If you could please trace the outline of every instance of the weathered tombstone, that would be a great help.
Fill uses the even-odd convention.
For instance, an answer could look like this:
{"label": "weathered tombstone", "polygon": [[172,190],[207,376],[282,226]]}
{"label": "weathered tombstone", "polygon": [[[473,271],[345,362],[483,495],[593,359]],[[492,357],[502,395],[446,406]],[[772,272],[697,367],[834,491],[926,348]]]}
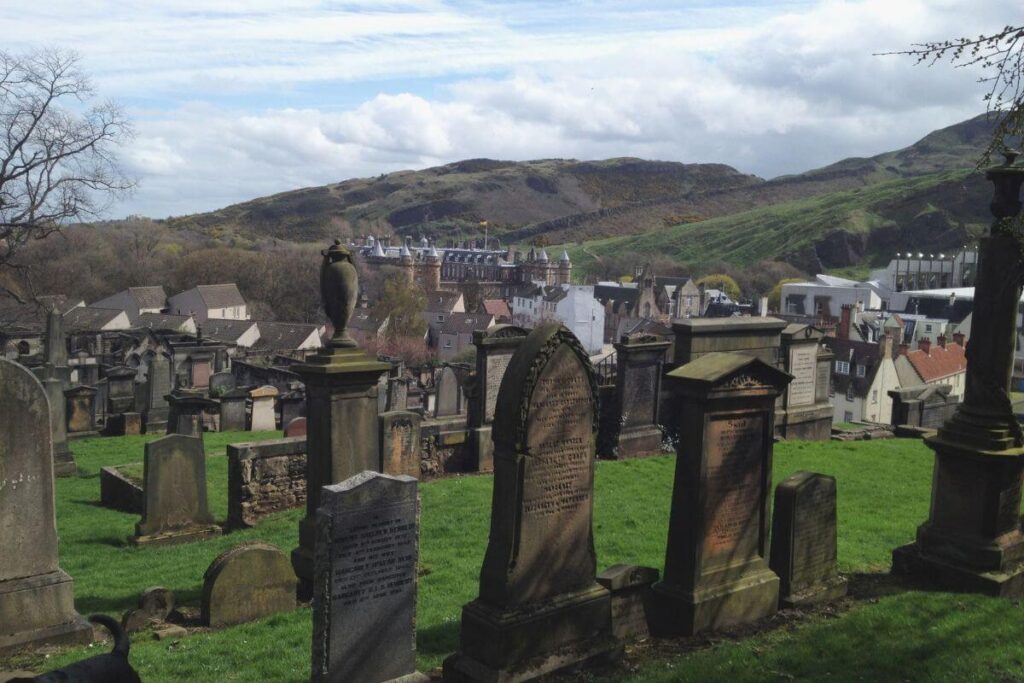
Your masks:
{"label": "weathered tombstone", "polygon": [[611,592],[611,618],[613,635],[620,640],[632,640],[649,635],[649,612],[653,595],[650,587],[659,579],[659,572],[655,568],[632,565],[616,564],[597,575],[597,582]]}
{"label": "weathered tombstone", "polygon": [[323,487],[318,513],[313,612],[312,681],[319,683],[426,683],[429,679],[415,670],[415,628],[418,550],[418,511],[417,480],[365,471],[340,484]]}
{"label": "weathered tombstone", "polygon": [[780,578],[780,607],[802,607],[835,599],[846,594],[847,581],[839,576],[837,568],[836,483],[834,478],[826,475],[800,471],[786,478],[776,488],[771,540],[770,567]]}
{"label": "weathered tombstone", "polygon": [[227,371],[210,374],[209,379],[209,394],[212,398],[221,396],[225,393],[236,388],[236,380],[232,372]]}
{"label": "weathered tombstone", "polygon": [[828,388],[829,376],[824,376],[824,387],[817,386],[823,379],[820,370],[822,363],[819,356],[826,355],[832,357],[822,347],[823,332],[809,325],[799,324],[790,324],[781,332],[781,347],[780,354],[783,368],[794,378],[782,396],[776,415],[776,433],[788,439],[825,440],[830,439],[833,408],[828,399]]}
{"label": "weathered tombstone", "polygon": [[405,475],[419,479],[421,474],[420,463],[420,437],[421,415],[406,411],[393,411],[380,414],[380,438],[382,458],[380,471],[392,475]]}
{"label": "weathered tombstone", "polygon": [[249,391],[251,402],[251,409],[249,431],[272,431],[276,429],[276,415],[274,407],[278,391],[274,386],[266,385]]}
{"label": "weathered tombstone", "polygon": [[434,412],[434,417],[438,418],[460,415],[460,388],[458,378],[451,367],[445,366],[439,373],[436,385]]}
{"label": "weathered tombstone", "polygon": [[660,451],[663,435],[659,425],[659,399],[661,392],[661,380],[665,354],[672,343],[653,335],[624,336],[615,346],[617,359],[616,366],[616,381],[609,411],[603,411],[605,416],[599,432],[598,450],[600,457],[616,459],[654,454]]}
{"label": "weathered tombstone", "polygon": [[136,526],[136,534],[128,540],[135,544],[163,544],[188,542],[221,534],[220,527],[215,525],[207,504],[206,466],[203,442],[200,438],[176,434],[172,434],[146,444],[144,459],[144,509],[142,519]]}
{"label": "weathered tombstone", "polygon": [[130,412],[110,415],[107,419],[104,431],[105,435],[113,436],[138,435],[142,433],[142,419],[140,413]]}
{"label": "weathered tombstone", "polygon": [[232,431],[245,431],[247,426],[247,418],[246,407],[249,391],[244,388],[237,388],[228,391],[220,396],[219,400],[220,422],[220,428],[221,432]]}
{"label": "weathered tombstone", "polygon": [[144,415],[145,429],[146,433],[156,433],[166,428],[169,417],[170,409],[166,397],[172,390],[172,374],[170,362],[162,353],[158,353],[149,362],[145,387],[146,398]]}
{"label": "weathered tombstone", "polygon": [[772,468],[774,406],[791,376],[757,358],[737,353],[708,353],[666,375],[674,394],[673,408],[677,413],[680,427],[664,577],[653,589],[656,594],[653,626],[658,633],[688,635],[733,624],[750,622],[772,614],[778,609],[779,579],[769,568],[766,560]]}
{"label": "weathered tombstone", "polygon": [[260,542],[250,542],[230,549],[220,554],[211,564],[204,575],[201,609],[201,619],[203,624],[216,628],[253,621],[273,614],[295,610],[296,604],[296,578],[287,556],[275,546]]}
{"label": "weathered tombstone", "polygon": [[0,652],[49,643],[86,643],[92,641],[92,627],[74,611],[73,580],[59,568],[55,514],[50,407],[43,386],[26,368],[0,358],[0,559]]}
{"label": "weathered tombstone", "polygon": [[217,410],[219,407],[217,403],[199,394],[175,392],[165,396],[170,406],[167,427],[167,434],[179,434],[203,438],[203,416],[204,412]]}
{"label": "weathered tombstone", "polygon": [[107,399],[108,403],[107,410],[108,414],[115,414],[134,411],[135,395],[134,382],[137,372],[134,368],[123,366],[118,366],[107,369],[105,375],[107,382]]}
{"label": "weathered tombstone", "polygon": [[492,436],[492,427],[499,388],[513,354],[528,334],[525,329],[511,325],[497,325],[485,330],[473,331],[473,342],[476,348],[476,387],[468,408],[468,422],[471,457],[475,462],[475,470],[483,472],[492,471],[494,447]]}
{"label": "weathered tombstone", "polygon": [[74,475],[78,470],[73,454],[68,445],[66,419],[65,411],[66,407],[62,381],[56,379],[44,379],[42,383],[50,405],[50,417],[52,440],[52,446],[55,476],[61,477]]}
{"label": "weathered tombstone", "polygon": [[281,394],[278,398],[278,402],[281,418],[280,424],[284,427],[294,420],[304,416],[305,410],[305,392],[300,390],[294,390]]}
{"label": "weathered tombstone", "polygon": [[69,437],[79,437],[97,434],[95,420],[96,408],[95,404],[96,400],[97,390],[90,386],[80,385],[64,391],[65,403],[65,410],[66,430]]}
{"label": "weathered tombstone", "polygon": [[463,607],[459,652],[444,662],[445,681],[523,681],[590,661],[615,657],[621,650],[611,634],[610,593],[597,583],[592,521],[597,383],[587,355],[574,335],[560,324],[547,323],[533,330],[513,355],[499,392],[494,425],[495,467],[490,535],[481,575],[479,597]]}
{"label": "weathered tombstone", "polygon": [[65,368],[68,364],[67,342],[63,330],[63,317],[58,308],[54,307],[48,311],[44,343],[44,353],[46,365],[56,368]]}
{"label": "weathered tombstone", "polygon": [[307,418],[303,417],[296,417],[287,423],[284,427],[282,436],[287,437],[307,436],[308,428]]}

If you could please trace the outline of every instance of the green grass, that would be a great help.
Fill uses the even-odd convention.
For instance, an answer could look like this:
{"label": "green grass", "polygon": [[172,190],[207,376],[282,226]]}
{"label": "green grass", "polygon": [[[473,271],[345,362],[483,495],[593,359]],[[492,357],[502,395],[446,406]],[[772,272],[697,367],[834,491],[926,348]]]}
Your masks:
{"label": "green grass", "polygon": [[[681,263],[696,263],[723,260],[738,265],[748,265],[767,259],[777,258],[810,245],[832,230],[841,230],[851,233],[863,233],[895,223],[888,215],[890,207],[902,201],[920,201],[940,184],[965,178],[975,171],[959,170],[882,182],[856,189],[833,192],[809,198],[782,202],[744,212],[643,233],[565,245],[577,270],[585,271],[595,258],[625,252],[633,252],[667,257]],[[863,266],[851,273],[862,274]]]}
{"label": "green grass", "polygon": [[[906,593],[859,601],[842,617],[812,616],[796,624],[688,653],[658,651],[629,661],[633,669],[618,668],[594,674],[596,680],[660,682],[698,680],[1024,680],[1024,613],[1013,602],[939,593]],[[184,605],[198,608],[203,572],[217,554],[239,542],[259,538],[288,551],[296,544],[300,509],[272,515],[254,529],[183,546],[135,549],[124,542],[139,517],[99,508],[98,468],[140,459],[145,436],[92,440],[72,443],[84,476],[57,480],[61,564],[74,578],[78,610],[119,614],[134,605],[141,590],[157,584],[171,588]],[[916,440],[814,443],[784,442],[775,447],[775,481],[803,468],[834,475],[838,481],[839,565],[844,573],[883,572],[888,568],[891,549],[912,540],[916,527],[927,515],[932,463],[931,452]],[[418,665],[429,672],[457,647],[461,606],[476,596],[489,523],[491,476],[442,479],[422,485],[421,572],[418,602]],[[311,631],[309,608],[216,632],[199,632],[178,641],[151,641],[139,636],[131,657],[146,683],[183,680],[308,681]],[[599,568],[620,562],[662,567],[674,466],[673,456],[618,462],[597,463],[594,529]],[[218,520],[226,516],[226,443],[277,435],[207,434],[209,497]],[[58,654],[43,664],[38,658],[14,662],[31,667],[51,667],[81,658],[86,653],[79,649]]]}

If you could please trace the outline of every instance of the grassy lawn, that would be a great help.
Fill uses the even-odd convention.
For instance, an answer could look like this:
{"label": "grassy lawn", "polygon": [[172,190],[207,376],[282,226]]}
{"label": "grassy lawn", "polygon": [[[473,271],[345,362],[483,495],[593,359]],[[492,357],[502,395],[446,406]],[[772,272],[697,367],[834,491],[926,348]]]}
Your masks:
{"label": "grassy lawn", "polygon": [[[600,681],[931,680],[1024,681],[1024,610],[1014,602],[957,595],[896,590],[859,598],[840,617],[824,610],[741,639],[693,639],[683,646],[667,641],[631,656],[625,665],[584,676]],[[82,613],[101,611],[118,615],[133,605],[147,586],[166,585],[185,606],[198,607],[203,571],[219,552],[243,540],[262,539],[288,552],[295,545],[300,509],[274,515],[254,529],[188,545],[163,548],[133,548],[124,543],[138,517],[98,507],[100,466],[140,460],[145,437],[76,441],[72,445],[84,476],[57,481],[61,564],[75,579],[76,605]],[[916,526],[927,517],[932,455],[918,440],[901,440],[779,444],[774,452],[776,481],[801,468],[832,474],[839,480],[839,568],[856,576],[888,570],[891,548],[912,540]],[[461,605],[475,597],[489,523],[491,477],[475,476],[433,481],[422,486],[421,577],[418,604],[419,666],[424,672],[436,668],[457,646]],[[309,608],[217,632],[200,632],[178,641],[151,641],[139,635],[131,658],[147,683],[178,680],[307,681],[309,674],[311,625]],[[598,463],[595,496],[595,538],[599,568],[621,562],[663,567],[674,460],[671,455],[640,460]],[[226,443],[277,435],[207,434],[210,502],[219,521],[226,517]],[[52,656],[46,663],[31,659],[14,662],[32,668],[50,667],[83,657],[81,649]]]}

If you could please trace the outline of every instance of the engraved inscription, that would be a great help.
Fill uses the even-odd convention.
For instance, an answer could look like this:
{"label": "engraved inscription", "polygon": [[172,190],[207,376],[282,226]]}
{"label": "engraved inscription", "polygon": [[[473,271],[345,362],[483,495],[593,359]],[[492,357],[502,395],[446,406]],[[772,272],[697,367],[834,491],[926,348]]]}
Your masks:
{"label": "engraved inscription", "polygon": [[485,399],[485,419],[487,423],[493,421],[497,398],[500,386],[505,373],[512,357],[510,353],[488,355],[486,369],[486,386],[484,391]]}
{"label": "engraved inscription", "polygon": [[836,551],[836,522],[834,489],[827,481],[811,483],[799,493],[796,506],[792,542],[793,562],[791,582],[791,590],[795,592],[835,574]]}
{"label": "engraved inscription", "polygon": [[654,391],[657,384],[657,374],[658,366],[652,365],[634,369],[624,396],[622,410],[622,418],[624,426],[640,426],[653,424],[655,401]]}
{"label": "engraved inscription", "polygon": [[377,508],[365,512],[346,515],[344,520],[339,519],[333,526],[332,543],[332,583],[331,600],[334,607],[349,607],[404,594],[415,579],[416,549],[415,513],[411,505],[404,504]]}
{"label": "engraved inscription", "polygon": [[812,405],[815,401],[815,382],[817,366],[817,346],[810,344],[800,344],[792,347],[790,351],[789,371],[794,377],[788,388],[789,396],[789,406],[797,406]]}
{"label": "engraved inscription", "polygon": [[727,559],[744,557],[756,553],[759,535],[761,508],[761,474],[763,451],[763,418],[759,416],[710,419],[706,435],[707,493],[705,519],[704,552],[705,558],[713,558],[720,555]]}

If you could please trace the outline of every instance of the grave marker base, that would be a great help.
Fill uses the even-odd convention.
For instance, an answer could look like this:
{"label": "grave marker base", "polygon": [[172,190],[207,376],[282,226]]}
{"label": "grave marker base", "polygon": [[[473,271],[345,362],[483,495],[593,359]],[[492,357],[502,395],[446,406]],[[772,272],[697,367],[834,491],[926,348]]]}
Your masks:
{"label": "grave marker base", "polygon": [[156,534],[132,536],[128,538],[128,542],[133,545],[169,545],[193,542],[221,535],[222,531],[221,527],[214,525],[209,526],[197,527]]}
{"label": "grave marker base", "polygon": [[79,472],[73,456],[73,454],[70,450],[66,449],[59,452],[55,450],[54,455],[54,475],[57,477],[63,477],[74,476]]}
{"label": "grave marker base", "polygon": [[780,597],[780,608],[802,608],[832,601],[845,596],[848,588],[847,581],[844,577],[835,577],[823,583],[814,586],[804,591]]}
{"label": "grave marker base", "polygon": [[61,570],[46,574],[0,582],[0,623],[17,624],[26,630],[0,635],[0,653],[12,652],[24,648],[48,644],[87,644],[93,641],[93,627],[74,611],[73,594],[73,583],[71,577]]}
{"label": "grave marker base", "polygon": [[766,567],[736,580],[691,592],[680,591],[676,586],[662,582],[654,584],[652,631],[659,636],[679,635],[688,636],[707,630],[714,630],[731,625],[752,622],[771,615],[777,612],[780,578]]}
{"label": "grave marker base", "polygon": [[997,597],[1024,598],[1024,561],[1005,571],[981,571],[958,565],[944,559],[930,556],[922,553],[916,542],[896,548],[893,552],[893,562],[892,573],[925,577],[929,584],[952,591],[977,593]]}
{"label": "grave marker base", "polygon": [[582,591],[559,596],[548,602],[508,610],[476,600],[464,606],[462,616],[461,651],[444,662],[444,682],[449,683],[518,683],[532,680],[548,673],[603,660],[610,662],[622,655],[621,645],[611,636],[611,594],[606,588],[596,585]]}
{"label": "grave marker base", "polygon": [[602,457],[610,457],[614,459],[624,459],[661,454],[661,448],[664,437],[660,429],[652,425],[650,426],[624,430],[618,437],[618,444],[614,454],[610,456],[602,453]]}

